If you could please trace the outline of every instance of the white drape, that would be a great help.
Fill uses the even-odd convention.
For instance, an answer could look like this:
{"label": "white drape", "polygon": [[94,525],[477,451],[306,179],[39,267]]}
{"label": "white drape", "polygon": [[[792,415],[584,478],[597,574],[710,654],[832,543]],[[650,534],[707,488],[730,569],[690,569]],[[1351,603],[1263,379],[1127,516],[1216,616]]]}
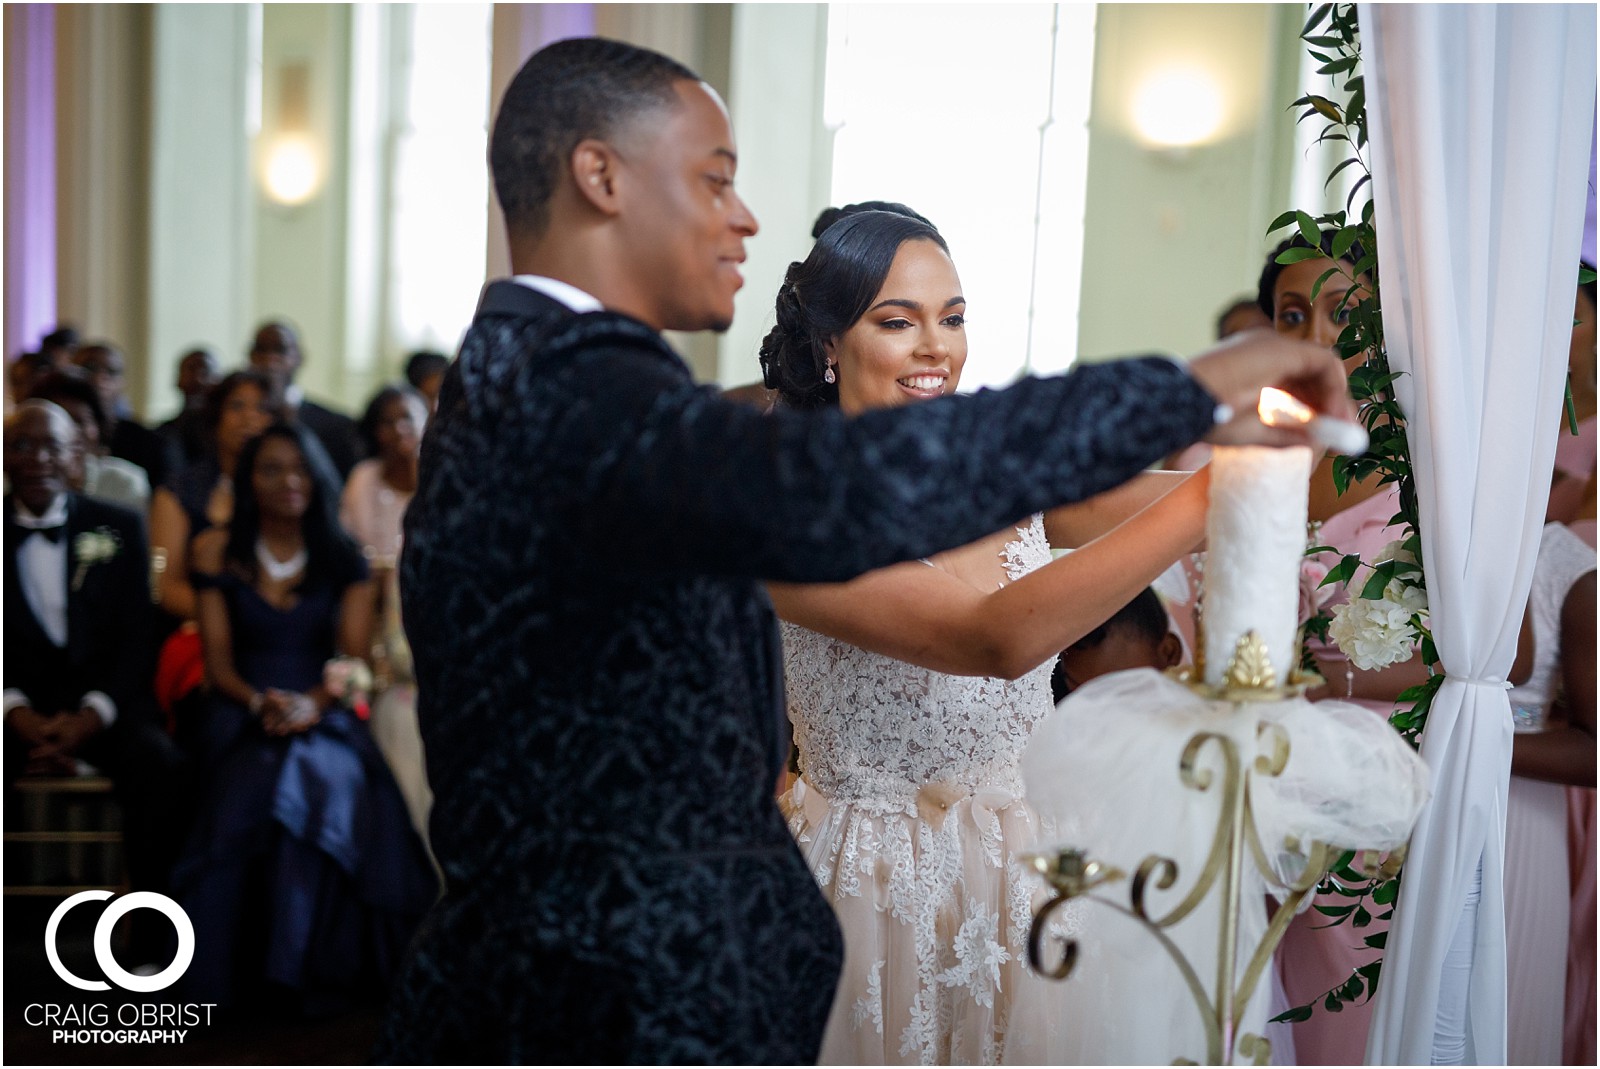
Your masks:
{"label": "white drape", "polygon": [[1441,968],[1480,863],[1482,885],[1466,1000],[1466,1060],[1493,1064],[1505,1061],[1505,957],[1502,892],[1503,833],[1512,733],[1504,689],[1529,588],[1556,445],[1582,231],[1595,86],[1595,8],[1590,5],[1362,5],[1360,14],[1386,336],[1402,405],[1408,416],[1433,629],[1447,677],[1432,706],[1421,753],[1434,774],[1434,795],[1415,832],[1388,944],[1367,1056],[1369,1063],[1426,1064],[1430,1058],[1441,1007]]}

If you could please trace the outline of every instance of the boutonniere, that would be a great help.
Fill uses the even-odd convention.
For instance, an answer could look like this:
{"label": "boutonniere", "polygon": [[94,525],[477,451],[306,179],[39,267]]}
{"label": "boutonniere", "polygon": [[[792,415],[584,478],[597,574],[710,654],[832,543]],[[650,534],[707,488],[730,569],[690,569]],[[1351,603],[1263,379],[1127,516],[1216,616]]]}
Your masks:
{"label": "boutonniere", "polygon": [[121,551],[122,544],[118,533],[105,525],[94,530],[82,532],[72,541],[77,564],[71,587],[74,592],[80,589],[90,567],[112,560]]}

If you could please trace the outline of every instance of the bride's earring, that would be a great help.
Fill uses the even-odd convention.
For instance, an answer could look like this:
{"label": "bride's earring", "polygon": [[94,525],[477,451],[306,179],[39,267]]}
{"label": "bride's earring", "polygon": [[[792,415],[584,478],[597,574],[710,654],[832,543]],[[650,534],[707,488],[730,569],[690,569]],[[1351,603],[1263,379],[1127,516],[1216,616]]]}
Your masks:
{"label": "bride's earring", "polygon": [[836,378],[832,363],[825,366],[824,381],[829,384],[835,384]]}

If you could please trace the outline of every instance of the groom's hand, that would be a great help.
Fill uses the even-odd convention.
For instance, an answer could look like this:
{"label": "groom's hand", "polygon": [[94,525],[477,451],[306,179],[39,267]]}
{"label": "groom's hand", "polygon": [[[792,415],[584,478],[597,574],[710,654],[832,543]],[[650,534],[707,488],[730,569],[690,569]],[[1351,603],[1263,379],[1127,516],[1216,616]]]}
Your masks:
{"label": "groom's hand", "polygon": [[1264,329],[1236,334],[1189,361],[1189,369],[1194,378],[1220,402],[1233,409],[1233,419],[1215,426],[1205,439],[1217,445],[1316,445],[1301,428],[1265,426],[1256,415],[1261,388],[1276,387],[1298,398],[1323,416],[1355,423],[1356,407],[1350,396],[1344,368],[1331,349],[1289,338]]}

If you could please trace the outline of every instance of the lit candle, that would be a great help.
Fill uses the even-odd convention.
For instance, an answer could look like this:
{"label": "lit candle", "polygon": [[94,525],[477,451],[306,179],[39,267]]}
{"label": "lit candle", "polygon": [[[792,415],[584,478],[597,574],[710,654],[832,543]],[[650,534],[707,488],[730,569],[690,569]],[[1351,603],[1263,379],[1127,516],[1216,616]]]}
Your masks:
{"label": "lit candle", "polygon": [[[1299,660],[1296,645],[1300,562],[1305,550],[1311,451],[1308,447],[1219,446],[1213,450],[1206,558],[1203,580],[1205,682],[1219,685],[1242,635],[1253,630],[1262,638],[1279,684],[1284,683]],[[1264,389],[1259,410],[1265,423],[1308,422],[1314,414],[1285,393]]]}

